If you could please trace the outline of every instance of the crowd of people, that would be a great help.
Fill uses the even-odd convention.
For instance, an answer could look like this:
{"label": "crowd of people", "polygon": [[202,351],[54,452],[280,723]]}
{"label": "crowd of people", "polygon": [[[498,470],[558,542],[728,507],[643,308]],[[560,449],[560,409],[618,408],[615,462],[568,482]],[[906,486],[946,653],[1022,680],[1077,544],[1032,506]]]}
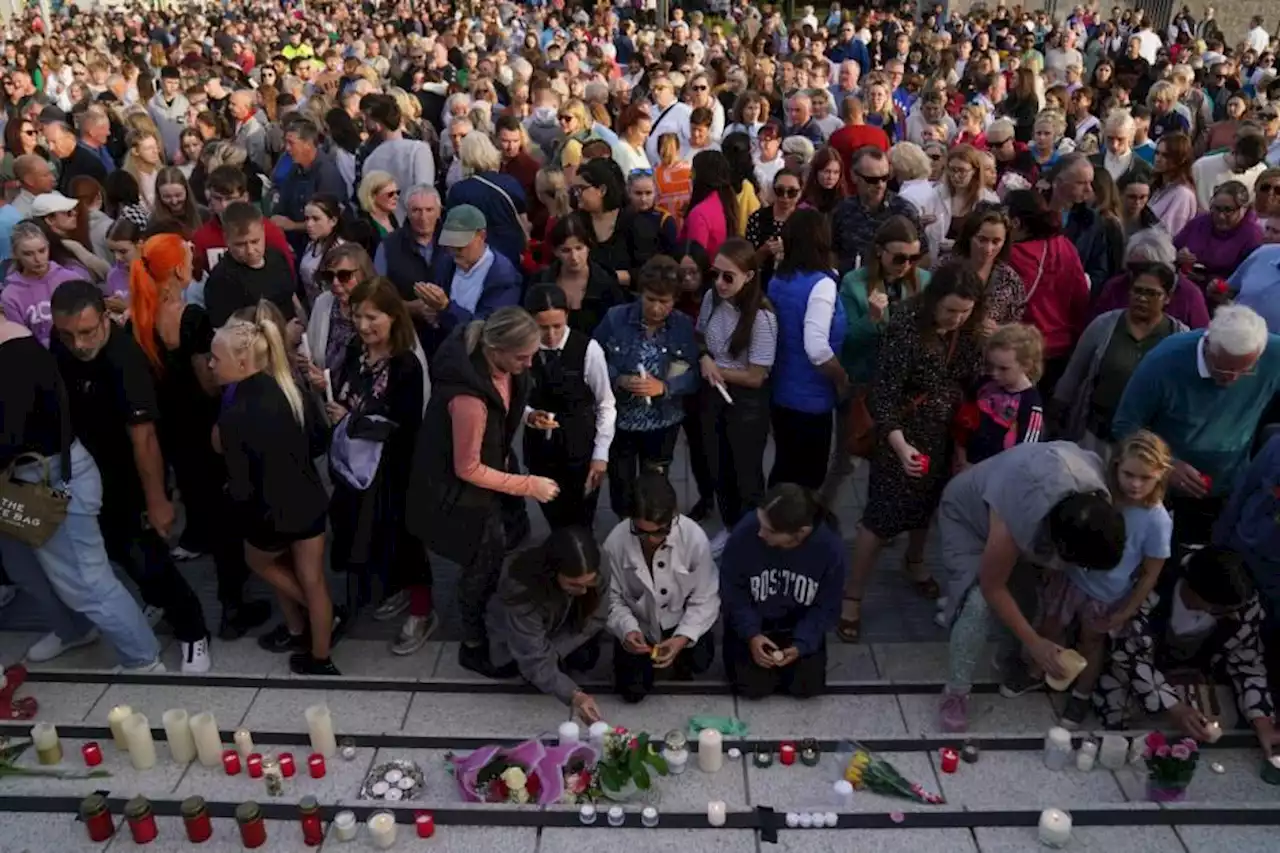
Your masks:
{"label": "crowd of people", "polygon": [[[745,697],[823,692],[829,639],[862,641],[864,596],[882,550],[905,534],[904,588],[935,603],[951,643],[941,725],[964,731],[971,685],[992,627],[1004,627],[1001,693],[1014,697],[1064,673],[1064,648],[1087,659],[1061,710],[1063,724],[1127,725],[1135,712],[1166,713],[1189,735],[1208,736],[1202,684],[1225,684],[1267,756],[1279,747],[1273,698],[1280,676],[1280,440],[1267,432],[1280,410],[1280,88],[1273,35],[1255,18],[1241,42],[1228,41],[1212,10],[1180,10],[1162,27],[1138,10],[1077,6],[1064,17],[1002,5],[956,14],[910,3],[784,12],[735,0],[680,3],[661,21],[656,3],[221,3],[212,7],[31,10],[7,27],[2,60],[0,461],[20,483],[50,482],[69,497],[65,520],[40,544],[0,537],[1,604],[23,590],[50,630],[26,655],[37,663],[103,637],[128,671],[160,670],[154,625],[164,617],[181,643],[183,671],[208,671],[212,636],[235,641],[280,616],[256,641],[302,674],[337,675],[330,653],[361,606],[402,626],[389,651],[413,655],[437,630],[439,607],[458,616],[460,665],[490,678],[519,675],[594,721],[600,711],[572,674],[592,669],[609,635],[616,691],[640,702],[658,677],[693,678],[721,655],[734,690]],[[841,531],[829,508],[859,463],[868,466],[866,508],[855,530]],[[177,564],[207,553],[217,569],[217,628]],[[683,435],[697,499],[682,507],[667,475]],[[432,560],[460,565],[456,601],[433,599]],[[601,491],[620,522],[599,543],[593,532]],[[530,497],[552,532],[528,544]],[[924,557],[932,526],[942,541],[937,577]],[[246,597],[252,575],[269,584],[275,603]],[[327,568],[347,576],[347,595],[334,596]]]}

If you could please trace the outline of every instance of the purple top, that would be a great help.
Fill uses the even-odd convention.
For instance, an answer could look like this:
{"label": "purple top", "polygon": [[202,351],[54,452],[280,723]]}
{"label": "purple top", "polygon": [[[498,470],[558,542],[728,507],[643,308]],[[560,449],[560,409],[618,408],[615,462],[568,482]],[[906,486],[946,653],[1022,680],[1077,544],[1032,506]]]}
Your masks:
{"label": "purple top", "polygon": [[[1165,310],[1166,314],[1179,320],[1192,329],[1207,327],[1210,320],[1204,295],[1200,288],[1188,278],[1180,275]],[[1090,313],[1090,321],[1108,311],[1127,308],[1129,304],[1128,290],[1132,281],[1132,275],[1126,272],[1108,279],[1098,294]]]}
{"label": "purple top", "polygon": [[34,279],[12,269],[5,278],[4,288],[0,295],[0,307],[5,317],[28,328],[44,347],[49,347],[52,325],[50,302],[53,293],[59,285],[67,281],[83,279],[83,273],[60,266],[55,262],[50,262],[48,271],[42,278]]}
{"label": "purple top", "polygon": [[1211,277],[1229,278],[1250,253],[1262,243],[1262,233],[1254,211],[1250,208],[1236,227],[1226,232],[1218,232],[1213,228],[1211,213],[1200,214],[1190,220],[1174,239],[1175,249],[1188,249]]}
{"label": "purple top", "polygon": [[102,287],[105,297],[117,296],[127,301],[130,295],[130,288],[129,284],[130,278],[129,265],[116,262],[111,268]]}

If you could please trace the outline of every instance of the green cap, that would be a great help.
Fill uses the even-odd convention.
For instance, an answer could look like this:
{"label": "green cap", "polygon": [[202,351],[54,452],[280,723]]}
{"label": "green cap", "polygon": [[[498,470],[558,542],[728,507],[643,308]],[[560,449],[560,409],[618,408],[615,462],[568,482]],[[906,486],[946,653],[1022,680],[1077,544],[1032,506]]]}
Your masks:
{"label": "green cap", "polygon": [[487,225],[483,213],[475,206],[464,204],[450,209],[446,216],[439,242],[441,246],[448,248],[460,248],[469,244],[474,238],[477,232],[486,229]]}

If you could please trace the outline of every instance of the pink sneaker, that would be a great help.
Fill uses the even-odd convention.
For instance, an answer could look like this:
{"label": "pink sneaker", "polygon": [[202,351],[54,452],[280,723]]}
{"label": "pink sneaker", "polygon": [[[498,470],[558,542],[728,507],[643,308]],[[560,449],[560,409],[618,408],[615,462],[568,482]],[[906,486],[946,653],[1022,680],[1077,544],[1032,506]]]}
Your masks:
{"label": "pink sneaker", "polygon": [[966,732],[968,725],[968,693],[944,691],[940,706],[940,721],[943,731],[950,733],[957,733]]}

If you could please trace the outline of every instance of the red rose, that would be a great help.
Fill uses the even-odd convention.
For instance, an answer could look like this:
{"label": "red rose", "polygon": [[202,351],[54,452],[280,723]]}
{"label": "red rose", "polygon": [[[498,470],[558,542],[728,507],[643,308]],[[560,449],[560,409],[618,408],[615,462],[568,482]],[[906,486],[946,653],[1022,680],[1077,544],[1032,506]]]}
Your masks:
{"label": "red rose", "polygon": [[536,775],[530,775],[527,777],[526,790],[531,798],[536,798],[541,789],[540,778]]}
{"label": "red rose", "polygon": [[488,802],[505,802],[508,798],[510,793],[507,784],[500,779],[496,779],[490,784]]}
{"label": "red rose", "polygon": [[1145,741],[1148,751],[1153,753],[1162,747],[1167,746],[1166,740],[1163,734],[1158,731],[1153,731],[1147,736]]}
{"label": "red rose", "polygon": [[639,745],[637,738],[632,738],[628,744],[628,749],[633,750],[637,749]]}

